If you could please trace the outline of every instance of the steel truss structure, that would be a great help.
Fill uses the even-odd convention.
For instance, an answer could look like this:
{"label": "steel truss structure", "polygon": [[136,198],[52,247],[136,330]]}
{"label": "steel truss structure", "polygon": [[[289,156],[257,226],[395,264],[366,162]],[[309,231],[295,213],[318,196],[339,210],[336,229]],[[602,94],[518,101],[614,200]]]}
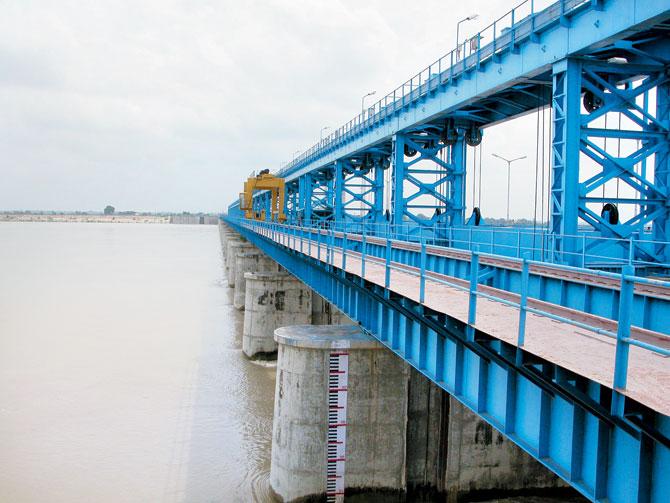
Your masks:
{"label": "steel truss structure", "polygon": [[[535,298],[547,304],[560,306],[625,325],[633,318],[639,327],[666,333],[670,314],[670,295],[642,296],[623,287],[601,288],[596,279],[611,273],[590,271],[586,267],[629,272],[670,276],[670,0],[561,0],[538,12],[531,1],[525,2],[475,36],[478,44],[465,56],[448,53],[301,155],[277,174],[286,182],[286,212],[294,242],[298,233],[330,240],[331,254],[338,237],[346,248],[357,234],[356,253],[466,280],[473,267],[460,243],[466,242],[472,251],[480,248],[479,238],[491,253],[489,264],[470,279],[470,284],[494,284],[509,293],[520,290],[524,239],[533,255],[550,264],[593,279],[570,282],[558,273],[550,286],[535,279]],[[426,309],[422,303],[397,296],[269,238],[265,231],[276,233],[278,224],[243,221],[237,203],[230,205],[226,220],[300,279],[343,310],[397,354],[455,396],[593,501],[668,502],[670,458],[670,416],[623,399],[619,392],[562,368],[557,363],[532,357],[487,334]],[[466,148],[480,143],[485,128],[545,108],[551,107],[551,177],[548,194],[550,220],[538,240],[533,228],[496,242],[494,227],[474,227],[478,219],[466,219]],[[269,194],[257,193],[253,208],[270,216]],[[440,249],[441,257],[425,256],[426,238]],[[502,271],[498,265],[509,259],[511,249],[516,262]],[[625,381],[616,375],[614,388],[625,389]],[[617,348],[627,345],[625,333],[617,338]],[[627,359],[627,352],[618,352],[617,361]],[[373,245],[373,236],[387,245]]]}
{"label": "steel truss structure", "polygon": [[[578,235],[580,222],[585,223],[602,236],[617,238],[617,245],[630,241],[631,258],[660,264],[669,262],[670,209],[668,205],[670,184],[669,154],[670,122],[670,42],[645,39],[639,42],[617,43],[597,51],[589,58],[570,58],[553,65],[553,90],[552,107],[554,112],[553,165],[551,196],[551,228],[556,237],[555,252],[564,262],[575,264],[582,252]],[[633,198],[599,194],[605,184],[614,180],[619,181],[634,191]],[[631,126],[626,128],[604,128],[597,123],[609,113],[620,113]],[[638,245],[635,240],[650,226],[655,244],[651,248]],[[588,176],[584,175],[584,157],[597,164],[597,171]],[[620,153],[621,142],[635,143],[628,153]],[[655,111],[648,108],[650,92],[654,94],[656,103]],[[620,221],[623,207],[629,207],[630,216]],[[603,146],[598,139],[610,139],[610,150]],[[612,145],[618,145],[617,152],[612,151]],[[594,245],[602,246],[604,241]]]}
{"label": "steel truss structure", "polygon": [[[432,311],[417,301],[401,296],[332,265],[332,249],[356,251],[351,244],[345,245],[333,230],[293,228],[281,224],[242,221],[226,218],[227,222],[289,271],[360,324],[368,332],[410,364],[504,434],[541,463],[560,476],[592,501],[629,502],[665,502],[670,490],[667,470],[670,465],[670,418],[634,401],[622,398],[616,391],[493,337],[448,315]],[[424,254],[421,246],[410,252],[400,246],[389,250],[386,238],[364,244],[371,259],[382,257],[388,263],[416,264]],[[431,269],[453,271],[470,277],[475,263],[464,257],[454,258],[433,256]],[[533,280],[537,291],[565,290],[566,277],[546,277],[544,287]],[[523,270],[500,275],[500,284],[511,283],[521,288]],[[585,286],[587,296],[597,293],[589,286]],[[318,246],[323,253],[306,255]],[[486,280],[474,279],[475,284]]]}

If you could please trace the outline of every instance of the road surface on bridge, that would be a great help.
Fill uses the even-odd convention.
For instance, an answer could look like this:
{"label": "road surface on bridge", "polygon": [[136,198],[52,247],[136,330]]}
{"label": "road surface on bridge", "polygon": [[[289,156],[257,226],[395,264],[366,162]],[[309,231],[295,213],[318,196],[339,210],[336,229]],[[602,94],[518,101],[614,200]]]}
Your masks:
{"label": "road surface on bridge", "polygon": [[[616,341],[612,338],[574,325],[529,312],[527,316],[524,350],[530,353],[610,388],[613,384]],[[665,415],[670,415],[670,398],[666,391],[670,386],[670,358],[635,346],[630,346],[627,386],[623,394]],[[467,324],[469,303],[468,281],[442,274],[427,272],[423,306]],[[475,329],[516,347],[519,325],[519,308],[479,296],[477,303]],[[292,234],[264,229],[258,232],[273,241],[342,270],[343,256],[341,248],[328,246],[323,242],[305,239],[295,239]],[[391,261],[389,291],[419,303],[420,297],[419,269]],[[527,306],[616,333],[616,321],[530,298]],[[386,265],[383,258],[365,256],[365,281],[384,287],[386,282]],[[668,347],[668,338],[664,334],[633,327],[631,337],[664,347]],[[360,253],[346,250],[345,270],[361,278],[362,262]],[[479,284],[479,292],[518,303],[519,295]],[[447,281],[462,288],[451,286],[435,280]]]}

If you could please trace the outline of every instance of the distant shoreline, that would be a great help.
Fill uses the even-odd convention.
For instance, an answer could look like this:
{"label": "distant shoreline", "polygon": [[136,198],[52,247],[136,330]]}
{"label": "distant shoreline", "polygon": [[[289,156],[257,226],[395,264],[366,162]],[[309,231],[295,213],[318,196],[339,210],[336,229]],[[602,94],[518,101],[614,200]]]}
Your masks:
{"label": "distant shoreline", "polygon": [[130,224],[134,223],[165,224],[216,225],[219,217],[211,215],[126,215],[116,214],[112,215],[92,214],[34,214],[12,213],[0,213],[0,222],[47,222],[70,223],[119,223]]}

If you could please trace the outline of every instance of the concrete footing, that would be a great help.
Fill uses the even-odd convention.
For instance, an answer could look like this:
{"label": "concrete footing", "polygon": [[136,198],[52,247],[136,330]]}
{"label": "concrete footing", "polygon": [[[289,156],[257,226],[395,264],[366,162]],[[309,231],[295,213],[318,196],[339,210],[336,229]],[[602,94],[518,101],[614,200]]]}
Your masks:
{"label": "concrete footing", "polygon": [[240,239],[231,239],[227,242],[226,261],[226,276],[229,288],[235,286],[236,273],[235,269],[236,265],[236,255],[239,253],[245,253],[255,249],[255,247],[248,241]]}
{"label": "concrete footing", "polygon": [[269,355],[277,352],[277,344],[274,339],[274,329],[287,325],[298,323],[310,323],[312,310],[310,289],[301,282],[285,272],[258,272],[256,273],[245,273],[244,277],[246,281],[244,326],[243,333],[243,352],[250,358]]}
{"label": "concrete footing", "polygon": [[258,250],[237,253],[235,257],[235,273],[234,286],[235,290],[233,300],[234,307],[240,310],[244,309],[245,305],[246,289],[246,281],[244,277],[245,273],[249,272],[253,273],[260,272],[277,272],[279,268],[278,264]]}
{"label": "concrete footing", "polygon": [[326,491],[327,447],[329,403],[327,397],[329,382],[329,357],[334,348],[348,348],[348,390],[346,422],[346,466],[345,483],[347,488],[398,491],[404,488],[405,411],[407,395],[407,371],[403,362],[355,326],[349,325],[327,326],[302,326],[279,327],[274,334],[279,346],[275,397],[270,485],[282,501],[296,501],[310,496],[322,498]]}

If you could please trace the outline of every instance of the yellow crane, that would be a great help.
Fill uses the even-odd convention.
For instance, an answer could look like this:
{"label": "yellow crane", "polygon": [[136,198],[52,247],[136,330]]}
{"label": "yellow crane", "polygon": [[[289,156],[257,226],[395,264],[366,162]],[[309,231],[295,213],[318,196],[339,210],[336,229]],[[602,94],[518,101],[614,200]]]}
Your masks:
{"label": "yellow crane", "polygon": [[240,209],[245,212],[245,218],[257,220],[266,220],[266,210],[255,211],[253,208],[253,195],[255,191],[266,190],[270,191],[271,195],[270,219],[279,222],[283,222],[287,219],[284,210],[285,186],[284,179],[270,174],[268,168],[261,171],[258,175],[249,177],[244,184],[244,191],[240,193]]}

